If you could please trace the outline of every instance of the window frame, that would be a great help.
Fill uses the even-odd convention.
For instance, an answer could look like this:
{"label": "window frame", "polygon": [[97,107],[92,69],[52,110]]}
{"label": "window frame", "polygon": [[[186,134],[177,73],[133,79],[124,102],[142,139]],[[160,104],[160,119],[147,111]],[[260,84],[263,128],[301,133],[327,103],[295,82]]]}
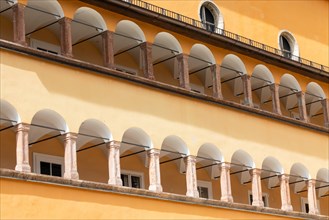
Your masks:
{"label": "window frame", "polygon": [[[64,175],[64,157],[56,156],[45,154],[33,152],[33,169],[35,173],[40,174],[41,174],[41,171],[40,162],[45,162],[49,163],[60,164],[61,166],[61,177],[65,176]],[[52,176],[51,174],[50,176]]]}
{"label": "window frame", "polygon": [[[278,47],[282,53],[283,57],[293,60],[298,61],[300,57],[299,46],[296,39],[293,35],[293,34],[286,30],[280,30],[278,34]],[[282,38],[285,38],[289,44],[291,52],[290,50],[290,52],[284,49]]]}
{"label": "window frame", "polygon": [[[208,189],[208,199],[213,199],[212,183],[211,181],[197,180],[197,187],[203,187]],[[201,196],[200,198],[202,198]]]}
{"label": "window frame", "polygon": [[[214,32],[222,34],[222,30],[224,30],[224,20],[223,15],[220,10],[218,6],[212,1],[208,0],[201,0],[198,8],[198,12],[199,18],[202,24],[202,27],[206,29],[207,30],[212,31],[208,29],[207,26],[206,20],[203,20],[202,17],[206,18],[205,17],[205,16],[202,16],[202,7],[204,7],[208,9],[212,15],[214,19]],[[205,15],[205,13],[203,14]]]}
{"label": "window frame", "polygon": [[[264,201],[264,207],[270,207],[269,204],[269,195],[268,193],[262,192],[262,197],[263,203]],[[250,190],[248,190],[248,199],[249,205],[252,205],[252,199],[251,201],[250,196],[252,196],[252,191]],[[263,201],[263,196],[265,199]]]}
{"label": "window frame", "polygon": [[[307,197],[301,197],[301,210],[303,213],[307,213],[306,210],[306,209],[305,205],[308,204],[309,204],[308,199]],[[317,201],[317,206],[319,213],[321,213],[320,210],[320,203],[319,199],[315,200]]]}
{"label": "window frame", "polygon": [[121,176],[122,174],[124,175],[128,175],[128,180],[129,186],[125,186],[127,187],[134,188],[131,185],[131,176],[135,176],[140,177],[140,186],[142,186],[138,189],[145,189],[144,180],[144,173],[142,172],[127,170],[121,170]]}

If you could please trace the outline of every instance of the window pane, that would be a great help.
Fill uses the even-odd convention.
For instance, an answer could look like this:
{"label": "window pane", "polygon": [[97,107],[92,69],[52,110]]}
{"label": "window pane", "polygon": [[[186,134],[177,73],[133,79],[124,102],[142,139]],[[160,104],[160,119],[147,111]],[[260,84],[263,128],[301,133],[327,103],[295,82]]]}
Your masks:
{"label": "window pane", "polygon": [[121,177],[123,186],[129,186],[128,175],[122,174],[121,173]]}
{"label": "window pane", "polygon": [[42,174],[49,175],[51,174],[50,169],[50,163],[40,161],[40,173]]}
{"label": "window pane", "polygon": [[131,176],[131,182],[132,186],[130,187],[137,188],[141,188],[140,183],[140,177],[135,176]]}
{"label": "window pane", "polygon": [[60,177],[62,176],[61,165],[59,164],[51,164],[52,170],[52,176],[56,176]]}
{"label": "window pane", "polygon": [[199,197],[201,198],[205,198],[208,199],[209,198],[208,189],[207,187],[202,187],[198,186],[197,188],[199,193]]}
{"label": "window pane", "polygon": [[307,203],[305,203],[305,209],[306,213],[309,213],[309,204]]}

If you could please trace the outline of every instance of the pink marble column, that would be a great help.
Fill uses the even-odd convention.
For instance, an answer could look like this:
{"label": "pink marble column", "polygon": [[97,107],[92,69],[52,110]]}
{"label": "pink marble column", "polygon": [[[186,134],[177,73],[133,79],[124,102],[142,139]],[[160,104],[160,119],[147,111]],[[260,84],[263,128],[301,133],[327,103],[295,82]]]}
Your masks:
{"label": "pink marble column", "polygon": [[328,128],[329,126],[329,99],[324,99],[322,100],[321,101],[322,106],[323,110],[324,124],[324,126]]}
{"label": "pink marble column", "polygon": [[148,42],[144,42],[140,44],[141,54],[141,59],[143,71],[145,78],[151,79],[153,80],[155,79],[153,70],[152,55],[152,44]]}
{"label": "pink marble column", "polygon": [[261,171],[262,170],[254,168],[256,169],[251,170],[252,186],[252,193],[253,199],[252,204],[253,206],[257,206],[264,207],[264,204],[262,198],[261,178]]}
{"label": "pink marble column", "polygon": [[270,85],[271,95],[272,93],[272,99],[273,113],[275,113],[279,115],[282,115],[280,104],[279,91],[279,85],[274,83]]}
{"label": "pink marble column", "polygon": [[178,62],[179,79],[180,83],[180,87],[184,88],[188,90],[190,90],[189,76],[188,63],[188,55],[184,54],[178,54],[176,57],[176,58]]}
{"label": "pink marble column", "polygon": [[213,84],[212,89],[213,87],[213,97],[217,99],[223,99],[221,88],[221,77],[220,72],[221,68],[220,65],[215,64],[211,66],[210,69],[212,76],[212,80]]}
{"label": "pink marble column", "polygon": [[296,94],[298,101],[298,107],[299,111],[300,119],[305,122],[308,122],[308,118],[307,113],[305,99],[305,93],[301,91],[297,92]]}
{"label": "pink marble column", "polygon": [[222,163],[220,166],[221,172],[220,180],[221,188],[221,201],[229,202],[233,203],[233,199],[231,191],[230,171],[230,164],[226,163]]}
{"label": "pink marble column", "polygon": [[159,162],[160,158],[159,159],[160,154],[160,150],[156,149],[150,149],[147,153],[148,157],[149,167],[149,180],[150,184],[149,186],[149,190],[157,192],[162,192],[161,179],[160,168],[160,164]]}
{"label": "pink marble column", "polygon": [[246,105],[252,107],[253,107],[252,96],[251,81],[251,77],[247,74],[242,75],[241,77],[243,84],[244,100],[244,105]]}
{"label": "pink marble column", "polygon": [[16,136],[16,164],[15,169],[16,171],[27,172],[31,172],[31,168],[29,162],[29,152],[28,133],[30,129],[30,128],[29,124],[21,123],[17,125]]}
{"label": "pink marble column", "polygon": [[69,179],[79,179],[79,175],[77,171],[77,163],[76,146],[77,134],[75,133],[70,132],[65,134],[64,143],[65,147],[64,160],[64,178]]}
{"label": "pink marble column", "polygon": [[185,157],[186,171],[186,183],[187,189],[186,196],[198,198],[199,196],[199,194],[197,189],[197,185],[196,168],[196,160],[195,156],[190,156],[192,155]]}
{"label": "pink marble column", "polygon": [[113,33],[107,30],[102,33],[102,48],[103,62],[104,66],[109,68],[113,68],[114,64],[114,57],[113,40]]}
{"label": "pink marble column", "polygon": [[120,146],[120,142],[116,141],[112,141],[108,143],[107,147],[109,150],[108,156],[109,176],[108,184],[113,185],[122,186],[121,174],[120,163],[120,150],[119,152]]}
{"label": "pink marble column", "polygon": [[25,22],[24,11],[25,5],[19,4],[14,5],[12,9],[13,11],[13,41],[22,45],[26,46],[25,31]]}
{"label": "pink marble column", "polygon": [[281,209],[285,211],[293,211],[293,208],[291,204],[290,192],[289,183],[289,177],[283,174],[279,176],[280,181],[280,185],[281,201]]}
{"label": "pink marble column", "polygon": [[318,206],[317,201],[315,187],[316,181],[314,180],[308,180],[307,184],[308,192],[308,196],[309,212],[311,214],[319,214]]}
{"label": "pink marble column", "polygon": [[72,46],[72,35],[71,24],[72,20],[70,18],[64,17],[63,18],[59,20],[60,27],[60,31],[61,55],[68,57],[73,57]]}

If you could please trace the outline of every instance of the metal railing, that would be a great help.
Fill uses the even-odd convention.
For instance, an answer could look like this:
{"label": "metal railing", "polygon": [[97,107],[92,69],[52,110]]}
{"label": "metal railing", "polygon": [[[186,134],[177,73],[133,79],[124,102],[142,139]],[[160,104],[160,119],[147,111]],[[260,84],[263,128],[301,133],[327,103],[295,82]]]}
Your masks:
{"label": "metal railing", "polygon": [[212,26],[209,29],[209,24],[199,21],[177,13],[160,7],[140,0],[120,0],[127,3],[162,15],[182,22],[195,27],[200,28],[213,33],[232,39],[250,46],[252,46],[265,51],[275,54],[284,58],[290,60],[297,62],[303,65],[309,66],[320,70],[323,72],[329,73],[329,67],[291,54],[290,53],[288,57],[286,52],[278,49],[250,39],[231,32],[226,30],[225,30]]}

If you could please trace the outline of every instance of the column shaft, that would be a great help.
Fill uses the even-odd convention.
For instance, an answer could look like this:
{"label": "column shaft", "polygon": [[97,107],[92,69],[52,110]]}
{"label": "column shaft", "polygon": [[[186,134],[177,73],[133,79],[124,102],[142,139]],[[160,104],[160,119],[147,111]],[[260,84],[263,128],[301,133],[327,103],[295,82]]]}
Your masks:
{"label": "column shaft", "polygon": [[107,147],[109,150],[108,159],[109,173],[109,177],[108,184],[113,185],[122,186],[121,174],[120,163],[120,150],[119,152],[120,146],[120,142],[116,141],[111,141],[107,146]]}
{"label": "column shaft", "polygon": [[329,99],[323,99],[322,101],[321,99],[322,109],[323,107],[324,122],[324,126],[328,128],[329,126]]}
{"label": "column shaft", "polygon": [[28,133],[30,129],[30,125],[23,123],[21,123],[17,125],[16,136],[16,164],[15,169],[16,171],[27,172],[31,172],[31,168],[29,164],[29,150],[28,137]]}
{"label": "column shaft", "polygon": [[197,185],[196,168],[196,159],[195,157],[190,155],[185,158],[186,170],[186,181],[187,189],[186,196],[198,198],[199,196],[199,194],[197,189]]}
{"label": "column shaft", "polygon": [[281,201],[281,209],[285,211],[292,211],[293,209],[292,205],[291,204],[290,192],[289,181],[289,177],[283,174],[279,177],[280,181],[280,185]]}
{"label": "column shaft", "polygon": [[60,35],[61,51],[61,55],[68,57],[73,57],[72,46],[72,35],[71,24],[72,20],[70,18],[64,17],[60,20],[59,19],[60,29]]}
{"label": "column shaft", "polygon": [[190,88],[188,66],[188,55],[184,54],[179,54],[176,56],[178,63],[179,79],[180,83],[180,87],[184,88],[188,90],[192,89]]}
{"label": "column shaft", "polygon": [[220,166],[221,172],[220,180],[221,188],[221,201],[229,202],[233,202],[233,199],[231,191],[230,173],[230,164],[226,163],[222,163]]}
{"label": "column shaft", "polygon": [[319,214],[318,206],[317,201],[316,195],[315,186],[316,181],[314,180],[308,180],[308,184],[307,182],[308,188],[308,197],[309,209],[309,213],[312,214]]}
{"label": "column shaft", "polygon": [[24,11],[25,5],[19,4],[14,5],[12,9],[13,11],[13,41],[16,43],[18,43],[25,46],[26,45],[25,32],[25,22]]}
{"label": "column shaft", "polygon": [[253,199],[252,204],[254,206],[258,206],[263,207],[264,205],[264,203],[262,199],[262,192],[260,176],[261,176],[261,170],[257,169],[253,169],[251,172],[252,178],[252,195]]}
{"label": "column shaft", "polygon": [[281,115],[282,115],[280,104],[279,91],[279,85],[274,83],[270,85],[271,95],[272,93],[272,99],[273,113],[275,113]]}
{"label": "column shaft", "polygon": [[144,75],[146,78],[154,80],[155,79],[153,70],[152,55],[152,44],[148,42],[144,42],[140,44],[141,53],[141,57],[142,67]]}
{"label": "column shaft", "polygon": [[308,118],[307,113],[305,99],[305,93],[301,91],[300,91],[296,93],[298,101],[298,106],[300,118],[303,121],[308,122]]}
{"label": "column shaft", "polygon": [[114,64],[114,57],[113,40],[113,33],[107,30],[102,33],[102,48],[103,62],[104,66],[109,68],[113,68]]}
{"label": "column shaft", "polygon": [[245,74],[241,76],[241,77],[243,84],[244,100],[244,105],[246,105],[252,107],[253,107],[252,96],[251,82],[250,77],[248,74]]}
{"label": "column shaft", "polygon": [[73,133],[67,133],[65,136],[64,144],[65,144],[64,163],[64,178],[69,179],[79,179],[79,175],[77,171],[77,161],[76,148],[76,144],[77,134]]}
{"label": "column shaft", "polygon": [[151,149],[147,152],[149,164],[149,180],[150,184],[149,186],[149,190],[157,192],[162,192],[161,179],[160,169],[160,165],[159,161],[160,151],[156,149]]}
{"label": "column shaft", "polygon": [[212,75],[212,79],[213,85],[212,84],[213,92],[213,97],[217,99],[223,99],[221,88],[221,77],[220,70],[221,70],[219,65],[215,64],[211,66],[210,69]]}

